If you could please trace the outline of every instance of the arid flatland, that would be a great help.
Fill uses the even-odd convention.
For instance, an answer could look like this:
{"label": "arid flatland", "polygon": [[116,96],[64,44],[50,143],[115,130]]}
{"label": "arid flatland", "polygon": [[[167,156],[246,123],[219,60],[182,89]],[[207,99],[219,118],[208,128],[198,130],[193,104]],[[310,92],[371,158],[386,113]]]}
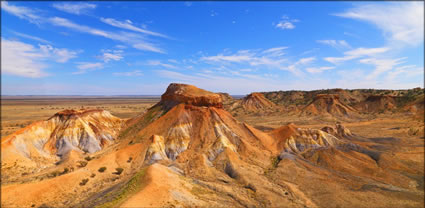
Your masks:
{"label": "arid flatland", "polygon": [[115,96],[111,97],[103,96],[50,96],[7,96],[2,98],[1,103],[1,133],[2,137],[6,136],[21,128],[22,128],[35,121],[47,119],[57,112],[66,109],[79,109],[83,108],[96,109],[104,109],[109,111],[116,116],[125,119],[138,115],[160,100],[160,96]]}

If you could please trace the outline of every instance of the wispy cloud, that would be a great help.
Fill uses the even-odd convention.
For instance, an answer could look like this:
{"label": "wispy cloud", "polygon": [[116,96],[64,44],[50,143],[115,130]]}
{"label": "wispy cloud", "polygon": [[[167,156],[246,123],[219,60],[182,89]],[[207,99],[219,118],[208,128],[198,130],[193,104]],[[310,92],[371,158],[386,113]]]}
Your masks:
{"label": "wispy cloud", "polygon": [[380,75],[381,74],[388,71],[393,70],[394,67],[403,63],[406,58],[390,59],[383,59],[369,58],[365,58],[367,59],[363,59],[359,60],[359,62],[365,64],[373,65],[376,67],[375,68],[372,73],[371,73],[365,78],[368,79],[373,79]]}
{"label": "wispy cloud", "polygon": [[32,9],[26,7],[10,5],[7,1],[2,1],[1,4],[1,9],[2,9],[7,12],[20,18],[37,24],[41,21],[42,18],[36,14],[36,12]]}
{"label": "wispy cloud", "polygon": [[394,80],[395,80],[402,75],[406,75],[407,77],[418,76],[423,77],[424,75],[424,69],[423,67],[419,67],[415,65],[405,65],[407,66],[403,66],[395,68],[396,69],[388,73],[387,80],[393,81]]}
{"label": "wispy cloud", "polygon": [[[65,18],[57,17],[42,17],[36,14],[35,10],[25,7],[11,5],[4,1],[1,4],[3,10],[16,16],[22,19],[25,19],[32,23],[49,23],[55,26],[65,27],[73,30],[97,36],[99,36],[124,43],[129,45],[134,48],[141,50],[154,52],[159,53],[166,53],[165,50],[158,47],[155,44],[148,42],[144,36],[138,34],[126,32],[112,32],[106,31],[88,26],[75,23]],[[127,24],[120,22],[114,21],[110,22],[119,26],[129,29],[135,29],[127,21]],[[162,34],[156,33],[149,31],[145,30],[145,33],[150,35],[157,36],[163,36]],[[144,29],[139,28],[138,27],[140,33]],[[124,25],[118,24],[120,23]]]}
{"label": "wispy cloud", "polygon": [[306,68],[306,71],[313,74],[320,73],[324,72],[323,71],[335,69],[335,67],[323,66],[325,67],[312,67]]}
{"label": "wispy cloud", "polygon": [[229,53],[223,53],[213,56],[202,56],[199,60],[209,64],[217,64],[221,67],[236,64],[238,68],[247,67],[253,67],[255,68],[284,70],[289,71],[298,76],[303,74],[301,68],[306,67],[317,59],[314,57],[301,58],[296,61],[289,61],[285,56],[285,51],[288,47],[277,47],[263,50],[240,50],[233,54]]}
{"label": "wispy cloud", "polygon": [[17,41],[12,41],[4,39],[1,39],[1,60],[2,58],[1,71],[2,73],[7,74],[25,77],[37,78],[49,75],[44,70],[48,66],[41,61],[46,57],[41,54],[39,50],[32,45]]}
{"label": "wispy cloud", "polygon": [[77,24],[67,19],[58,17],[49,18],[49,20],[53,25],[60,26],[72,29],[80,32],[87,33],[92,35],[99,36],[113,40],[119,41],[130,45],[134,48],[141,50],[149,51],[159,53],[165,53],[165,51],[146,41],[145,41],[143,37],[137,34],[124,32],[118,33],[110,32],[94,28],[88,26],[82,25]]}
{"label": "wispy cloud", "polygon": [[83,74],[87,72],[88,71],[92,71],[104,68],[104,63],[98,62],[79,62],[77,68],[80,70],[72,73],[73,74]]}
{"label": "wispy cloud", "polygon": [[319,40],[316,42],[323,44],[328,45],[337,49],[344,49],[351,48],[349,44],[344,40]]}
{"label": "wispy cloud", "polygon": [[342,57],[327,57],[323,59],[334,64],[339,64],[349,60],[351,60],[367,56],[372,56],[383,53],[389,51],[389,48],[385,47],[380,47],[382,48],[358,48],[344,52],[344,56]]}
{"label": "wispy cloud", "polygon": [[300,68],[303,67],[304,67],[315,61],[317,59],[314,57],[309,57],[305,58],[302,58],[297,61],[294,63],[286,67],[286,70],[290,71],[296,75],[299,76],[303,74]]}
{"label": "wispy cloud", "polygon": [[65,12],[78,15],[87,13],[91,10],[96,8],[97,7],[95,4],[87,3],[71,3],[65,2],[67,3],[54,3],[52,6],[57,9]]}
{"label": "wispy cloud", "polygon": [[263,65],[276,67],[280,65],[287,60],[284,57],[285,53],[284,50],[288,47],[277,47],[273,48],[264,50],[240,50],[233,54],[225,54],[221,53],[217,55],[213,56],[203,56],[199,59],[206,62],[222,64],[231,63],[243,63],[248,64],[252,66],[256,66]]}
{"label": "wispy cloud", "polygon": [[51,44],[51,42],[41,38],[34,36],[26,34],[21,33],[14,31],[11,32],[17,36],[28,39],[37,41],[43,43],[47,44]]}
{"label": "wispy cloud", "polygon": [[47,61],[54,61],[60,63],[65,63],[70,59],[75,58],[78,52],[65,49],[61,49],[55,48],[49,45],[41,45],[37,48],[30,44],[28,44],[18,41],[7,40],[2,38],[1,41],[1,50],[2,66],[1,64],[2,73],[19,76],[26,77],[36,78],[43,77],[48,75],[48,73],[44,71],[48,66]]}
{"label": "wispy cloud", "polygon": [[133,70],[135,71],[123,72],[116,72],[112,74],[115,76],[141,76],[143,75],[142,71],[138,70]]}
{"label": "wispy cloud", "polygon": [[177,67],[171,64],[162,63],[161,61],[157,60],[149,60],[147,63],[147,65],[154,66],[159,66],[172,69],[178,68]]}
{"label": "wispy cloud", "polygon": [[57,62],[60,63],[64,63],[68,61],[69,59],[76,58],[78,53],[77,51],[71,51],[73,50],[55,48],[50,45],[39,45],[40,49],[41,52],[52,58]]}
{"label": "wispy cloud", "polygon": [[112,18],[100,18],[101,21],[109,25],[116,27],[133,31],[143,33],[148,35],[166,38],[168,38],[167,36],[156,32],[154,32],[134,26],[130,20],[123,21],[119,21]]}
{"label": "wispy cloud", "polygon": [[354,7],[343,13],[335,14],[337,16],[365,21],[374,24],[383,31],[385,36],[390,40],[400,42],[411,45],[418,45],[423,43],[424,31],[424,2],[392,2],[394,3],[380,4],[366,4]]}
{"label": "wispy cloud", "polygon": [[112,60],[114,61],[118,61],[122,59],[123,59],[123,50],[111,50],[107,49],[109,50],[102,50],[102,55],[99,57],[106,63],[107,63]]}
{"label": "wispy cloud", "polygon": [[283,16],[282,16],[281,20],[274,26],[277,28],[279,28],[283,30],[290,29],[288,30],[293,29],[296,27],[296,26],[293,24],[300,21],[297,19],[291,19],[287,16],[285,15]]}

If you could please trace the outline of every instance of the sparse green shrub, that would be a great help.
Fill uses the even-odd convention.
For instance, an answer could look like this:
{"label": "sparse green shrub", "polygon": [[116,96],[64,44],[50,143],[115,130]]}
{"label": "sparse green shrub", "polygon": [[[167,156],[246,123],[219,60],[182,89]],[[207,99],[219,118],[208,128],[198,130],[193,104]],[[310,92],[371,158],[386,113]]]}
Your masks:
{"label": "sparse green shrub", "polygon": [[69,168],[64,168],[64,170],[61,174],[61,175],[65,174],[69,172]]}
{"label": "sparse green shrub", "polygon": [[99,172],[103,172],[108,168],[104,167],[102,167],[98,169]]}
{"label": "sparse green shrub", "polygon": [[95,172],[94,174],[93,172],[90,177],[93,178],[96,176]]}
{"label": "sparse green shrub", "polygon": [[61,174],[60,173],[59,171],[55,171],[51,173],[50,172],[49,177],[55,177]]}
{"label": "sparse green shrub", "polygon": [[77,166],[81,167],[85,167],[88,163],[89,162],[83,161],[78,161],[79,165]]}
{"label": "sparse green shrub", "polygon": [[279,165],[278,164],[280,161],[279,157],[272,157],[271,159],[272,167],[275,168]]}
{"label": "sparse green shrub", "polygon": [[84,159],[88,161],[92,160],[93,158],[89,156],[86,156]]}
{"label": "sparse green shrub", "polygon": [[81,186],[87,185],[85,184],[90,180],[88,179],[84,179],[78,184]]}
{"label": "sparse green shrub", "polygon": [[124,169],[122,168],[116,168],[116,172],[114,172],[114,174],[119,175],[123,172]]}

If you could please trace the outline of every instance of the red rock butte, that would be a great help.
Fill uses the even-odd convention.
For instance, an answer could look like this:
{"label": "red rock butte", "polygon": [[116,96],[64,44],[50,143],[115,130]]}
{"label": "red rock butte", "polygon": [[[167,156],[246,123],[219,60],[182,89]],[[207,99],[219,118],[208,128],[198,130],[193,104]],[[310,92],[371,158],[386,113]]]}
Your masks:
{"label": "red rock butte", "polygon": [[212,107],[221,108],[223,107],[222,98],[219,94],[213,93],[196,87],[192,85],[173,83],[171,83],[168,87],[166,91],[161,97],[161,103],[171,107],[177,104],[183,103],[195,106],[199,106]]}

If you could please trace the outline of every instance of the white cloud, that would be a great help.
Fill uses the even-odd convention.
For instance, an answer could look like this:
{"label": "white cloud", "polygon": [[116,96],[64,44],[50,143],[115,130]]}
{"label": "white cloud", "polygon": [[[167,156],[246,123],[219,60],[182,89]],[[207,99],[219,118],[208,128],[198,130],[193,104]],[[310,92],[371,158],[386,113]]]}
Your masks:
{"label": "white cloud", "polygon": [[306,58],[302,58],[300,59],[296,62],[286,67],[286,70],[290,71],[296,75],[299,76],[303,74],[300,69],[300,67],[304,67],[304,66],[308,65],[316,60],[316,58],[314,57],[310,57]]}
{"label": "white cloud", "polygon": [[201,61],[205,61],[211,63],[225,64],[230,63],[241,63],[248,64],[252,66],[261,66],[259,65],[274,67],[281,68],[281,64],[287,60],[283,57],[285,53],[283,51],[288,47],[277,47],[273,48],[261,51],[262,50],[240,50],[234,54],[227,55],[223,54],[219,54],[214,56],[204,56],[200,58]]}
{"label": "white cloud", "polygon": [[49,18],[49,20],[53,25],[60,26],[72,29],[80,32],[87,33],[97,36],[99,36],[113,40],[119,41],[130,45],[134,48],[141,50],[149,51],[159,53],[164,53],[166,52],[150,43],[145,41],[143,37],[142,37],[137,34],[124,32],[118,33],[110,32],[101,30],[83,25],[76,24],[69,20],[64,18],[57,17]]}
{"label": "white cloud", "polygon": [[116,45],[115,47],[119,49],[126,49],[127,47],[123,45]]}
{"label": "white cloud", "polygon": [[29,8],[25,7],[11,5],[6,1],[2,1],[1,4],[1,8],[5,11],[22,19],[28,20],[29,21],[33,23],[38,23],[41,21],[41,17],[36,14],[36,11],[33,10]]}
{"label": "white cloud", "polygon": [[68,13],[79,15],[88,13],[89,10],[94,9],[97,7],[95,4],[85,3],[56,3],[52,5],[52,6],[57,9]]}
{"label": "white cloud", "polygon": [[53,58],[56,62],[60,63],[64,63],[68,61],[70,59],[77,57],[78,52],[77,51],[73,51],[66,49],[61,49],[55,48],[50,45],[39,45],[41,52]]}
{"label": "white cloud", "polygon": [[83,74],[87,72],[88,71],[93,71],[98,69],[102,69],[104,67],[104,63],[98,62],[93,63],[91,62],[79,62],[77,68],[80,70],[72,73],[73,74]]}
{"label": "white cloud", "polygon": [[294,29],[295,27],[296,26],[292,23],[288,21],[280,21],[276,26],[276,28],[279,28],[284,30],[285,29]]}
{"label": "white cloud", "polygon": [[358,57],[352,56],[346,56],[342,57],[326,57],[323,59],[331,63],[335,64],[339,64],[344,62],[350,60],[357,58]]}
{"label": "white cloud", "polygon": [[156,32],[154,32],[147,30],[134,26],[130,20],[128,20],[124,22],[119,21],[112,18],[100,18],[101,21],[112,26],[116,27],[133,31],[143,33],[149,35],[166,38],[168,38],[167,36]]}
{"label": "white cloud", "polygon": [[141,76],[143,75],[142,71],[138,70],[133,70],[135,71],[123,72],[118,72],[112,74],[115,76]]}
{"label": "white cloud", "polygon": [[316,42],[323,44],[328,45],[337,49],[343,49],[350,48],[350,45],[344,40],[319,40]]}
{"label": "white cloud", "polygon": [[5,74],[15,75],[18,76],[36,78],[43,77],[49,75],[44,70],[48,66],[41,61],[47,57],[43,54],[39,52],[41,51],[32,45],[23,43],[23,42],[7,40],[2,38],[1,41],[1,57],[2,61],[1,66],[1,72]]}
{"label": "white cloud", "polygon": [[175,66],[170,64],[162,63],[161,61],[157,60],[149,60],[147,63],[147,65],[154,66],[161,66],[167,68],[174,69],[178,67]]}
{"label": "white cloud", "polygon": [[392,81],[399,77],[403,75],[410,77],[414,76],[418,76],[423,77],[424,75],[424,70],[423,66],[422,68],[415,65],[405,65],[407,66],[403,66],[395,68],[396,69],[388,73],[387,80],[388,80]]}
{"label": "white cloud", "polygon": [[394,2],[392,3],[368,4],[355,7],[350,9],[344,13],[336,14],[337,16],[365,21],[373,24],[382,30],[387,38],[392,41],[400,42],[411,45],[418,45],[424,42],[424,2]]}
{"label": "white cloud", "polygon": [[20,37],[33,40],[43,43],[47,44],[51,44],[51,42],[44,39],[38,37],[25,34],[14,31],[12,33]]}
{"label": "white cloud", "polygon": [[145,42],[141,42],[139,43],[133,44],[132,47],[140,50],[150,51],[152,52],[161,53],[165,54],[166,52],[163,50],[155,46],[150,43]]}
{"label": "white cloud", "polygon": [[388,49],[390,48],[384,47],[380,48],[358,48],[348,51],[344,52],[344,56],[342,57],[327,57],[323,59],[334,64],[339,64],[346,61],[355,59],[360,58],[366,56],[374,56],[378,54],[384,53],[390,50]]}
{"label": "white cloud", "polygon": [[61,49],[55,48],[49,45],[38,45],[38,48],[30,44],[25,43],[18,41],[7,40],[2,38],[1,41],[1,59],[2,57],[1,69],[2,73],[14,75],[19,76],[35,78],[47,76],[49,74],[44,71],[48,66],[47,61],[54,61],[60,63],[65,63],[70,59],[75,58],[78,52],[65,49]]}
{"label": "white cloud", "polygon": [[101,50],[102,54],[100,58],[101,59],[106,63],[107,63],[112,60],[117,61],[123,59],[123,51],[121,50]]}
{"label": "white cloud", "polygon": [[284,15],[283,15],[281,19],[278,23],[278,24],[275,25],[276,28],[279,28],[283,30],[287,29],[291,30],[289,29],[294,29],[296,26],[292,23],[299,22],[299,20],[297,19],[290,19],[288,16]]}
{"label": "white cloud", "polygon": [[324,71],[333,69],[336,67],[330,67],[326,66],[324,67],[312,67],[306,68],[306,72],[307,71],[310,73],[322,73]]}
{"label": "white cloud", "polygon": [[345,52],[344,53],[345,55],[358,57],[367,56],[371,56],[389,51],[389,48],[385,47],[380,47],[382,48],[359,48]]}
{"label": "white cloud", "polygon": [[368,79],[373,79],[375,78],[379,75],[385,72],[392,70],[394,66],[404,63],[405,62],[401,61],[407,58],[391,59],[382,59],[370,58],[366,58],[368,59],[363,59],[359,60],[359,62],[365,64],[374,65],[375,67],[374,71],[365,78]]}
{"label": "white cloud", "polygon": [[200,60],[209,64],[217,64],[221,67],[227,66],[231,66],[233,64],[237,64],[237,67],[252,67],[264,69],[268,68],[269,69],[287,70],[298,76],[303,74],[299,67],[305,67],[317,59],[314,57],[302,58],[292,63],[285,58],[285,54],[284,50],[288,47],[277,47],[264,50],[240,50],[233,54],[220,54],[213,56],[202,56]]}

